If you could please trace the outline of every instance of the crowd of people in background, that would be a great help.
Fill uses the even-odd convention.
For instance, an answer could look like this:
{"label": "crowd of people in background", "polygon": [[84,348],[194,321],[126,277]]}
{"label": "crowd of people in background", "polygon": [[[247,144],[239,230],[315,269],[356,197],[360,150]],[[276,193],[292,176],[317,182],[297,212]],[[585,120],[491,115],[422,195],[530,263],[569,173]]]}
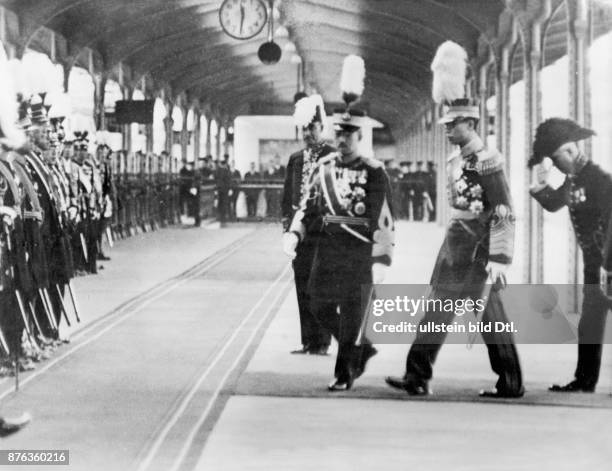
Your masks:
{"label": "crowd of people in background", "polygon": [[[247,171],[242,175],[235,167],[228,154],[216,162],[210,154],[195,161],[185,162],[179,173],[180,181],[180,203],[181,213],[194,218],[196,227],[201,224],[202,188],[214,188],[217,218],[222,224],[229,221],[246,220],[279,219],[282,187],[285,178],[286,168],[282,163],[280,155],[259,168],[255,162],[251,162]],[[431,160],[426,164],[422,161],[415,162],[389,160],[385,164],[392,188],[394,201],[398,219],[432,222],[436,220],[437,176],[435,163]]]}
{"label": "crowd of people in background", "polygon": [[392,188],[394,201],[394,208],[396,208],[397,218],[416,221],[428,221],[432,222],[436,220],[437,177],[436,166],[433,161],[428,161],[426,168],[423,161],[414,162],[408,161],[397,162],[392,160],[386,163],[386,169],[389,176]]}

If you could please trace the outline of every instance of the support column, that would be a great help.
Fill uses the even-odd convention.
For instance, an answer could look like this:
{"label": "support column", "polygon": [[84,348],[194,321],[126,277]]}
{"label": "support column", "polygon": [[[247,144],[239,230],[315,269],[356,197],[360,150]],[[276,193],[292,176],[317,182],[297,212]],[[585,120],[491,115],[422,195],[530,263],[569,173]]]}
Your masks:
{"label": "support column", "polygon": [[194,138],[194,162],[197,162],[200,155],[200,147],[201,125],[201,114],[199,110],[195,110],[194,115],[195,123],[193,136]]}
{"label": "support column", "polygon": [[[542,51],[541,52],[542,38],[541,26],[551,13],[550,0],[543,0],[541,8],[537,16],[532,19],[525,30],[525,48],[526,52],[524,61],[526,98],[525,154],[526,158],[530,155],[535,129],[541,120],[541,88],[540,78]],[[529,230],[525,231],[526,247],[525,255],[526,259],[524,277],[526,283],[543,283],[543,208],[531,198],[525,198],[525,212],[529,226]],[[532,179],[532,172],[525,169],[525,187],[529,189]]]}
{"label": "support column", "polygon": [[212,146],[211,141],[211,124],[214,119],[215,121],[215,118],[211,116],[207,121],[207,127],[206,148],[206,156],[211,155]]}
{"label": "support column", "polygon": [[94,76],[95,93],[94,117],[96,125],[96,130],[103,131],[107,130],[107,125],[105,117],[105,109],[104,105],[105,101],[105,89],[108,77],[106,73],[102,73]]}
{"label": "support column", "polygon": [[172,113],[174,105],[171,101],[165,101],[166,111],[166,117],[164,118],[165,132],[165,149],[168,154],[172,157],[173,131],[173,124]]}
{"label": "support column", "polygon": [[510,51],[515,42],[516,38],[513,36],[501,45],[498,61],[496,84],[496,125],[497,147],[506,159],[506,172],[509,183],[511,182],[510,161],[510,103],[509,99],[510,87],[510,72],[511,66],[510,55]]}
{"label": "support column", "polygon": [[[580,124],[590,128],[591,120],[589,105],[590,101],[588,83],[589,73],[588,54],[589,32],[589,11],[592,3],[587,0],[566,1],[568,16],[569,87],[569,110],[571,118]],[[568,235],[570,239],[570,249],[569,258],[570,264],[569,283],[575,285],[580,282],[582,270],[581,261],[577,244],[573,230],[570,230]],[[589,159],[591,157],[590,140],[578,143]],[[579,310],[578,302],[579,296],[575,292],[574,301],[574,313]]]}
{"label": "support column", "polygon": [[182,164],[186,164],[188,157],[187,152],[189,136],[188,135],[188,128],[187,126],[188,122],[188,118],[189,108],[183,106],[182,111],[182,118],[181,141],[181,158]]}
{"label": "support column", "polygon": [[488,124],[488,117],[487,100],[489,92],[488,88],[489,84],[488,76],[490,68],[494,63],[494,58],[490,53],[488,60],[479,67],[478,74],[478,95],[480,111],[480,120],[479,133],[481,138],[485,143],[487,142]]}
{"label": "support column", "polygon": [[[133,149],[132,148],[132,139],[131,124],[122,125],[122,145],[123,149],[127,150],[128,154],[132,153]],[[132,98],[133,90],[129,87],[126,86],[122,87],[123,97],[126,101]]]}

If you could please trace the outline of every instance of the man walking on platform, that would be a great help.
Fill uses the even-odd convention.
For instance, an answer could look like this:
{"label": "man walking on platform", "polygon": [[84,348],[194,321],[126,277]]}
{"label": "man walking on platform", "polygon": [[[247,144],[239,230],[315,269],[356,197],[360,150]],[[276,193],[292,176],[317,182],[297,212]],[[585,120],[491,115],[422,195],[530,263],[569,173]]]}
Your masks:
{"label": "man walking on platform", "polygon": [[[283,229],[286,234],[303,197],[308,190],[307,183],[318,160],[334,151],[334,148],[324,143],[322,135],[325,118],[325,113],[323,101],[319,94],[305,97],[296,102],[294,118],[297,127],[301,127],[306,148],[291,155],[287,166],[281,205]],[[303,240],[297,249],[293,265],[299,311],[302,347],[291,352],[297,354],[315,354],[326,355],[332,335],[322,327],[311,312],[310,301],[307,290],[307,285],[313,261],[317,238],[317,234],[311,234]]]}
{"label": "man walking on platform", "polygon": [[230,218],[230,192],[232,184],[232,176],[225,156],[224,159],[219,162],[219,165],[216,169],[214,175],[216,187],[218,204],[217,206],[218,220],[223,227]]}
{"label": "man walking on platform", "polygon": [[[463,97],[468,54],[456,43],[448,41],[440,46],[432,64],[434,74],[433,95],[436,102],[448,105],[446,112],[440,122],[445,124],[448,140],[459,148],[448,159],[449,194],[451,207],[451,220],[431,278],[432,289],[430,299],[454,302],[461,299],[484,299],[484,289],[488,277],[493,283],[481,321],[486,322],[508,322],[498,290],[505,285],[505,272],[513,257],[514,223],[510,193],[505,175],[503,158],[496,149],[487,149],[475,130],[480,117],[478,104]],[[406,360],[406,370],[403,377],[389,377],[385,380],[390,386],[404,390],[410,395],[426,395],[430,393],[428,383],[433,374],[433,365],[447,334],[420,328]],[[482,333],[487,346],[491,367],[500,376],[493,391],[481,391],[481,397],[521,397],[524,393],[520,364],[512,333]],[[452,323],[455,312],[433,309],[426,312],[420,324],[434,323],[440,325]]]}
{"label": "man walking on platform", "polygon": [[341,86],[347,107],[334,112],[334,124],[338,151],[320,159],[309,180],[307,190],[284,238],[284,249],[288,255],[295,256],[295,247],[313,234],[317,237],[313,263],[308,282],[308,290],[311,300],[312,311],[321,324],[330,330],[339,343],[335,369],[335,377],[328,387],[330,391],[348,390],[364,370],[367,362],[377,351],[366,339],[356,346],[364,313],[361,297],[362,287],[383,281],[386,267],[391,263],[394,235],[394,223],[391,208],[392,197],[388,177],[381,162],[360,156],[358,148],[362,137],[362,129],[369,124],[365,113],[350,106],[362,95],[365,70],[362,58],[348,55],[344,63]]}
{"label": "man walking on platform", "polygon": [[[583,128],[570,119],[551,118],[539,125],[533,146],[533,155],[529,162],[530,167],[537,167],[537,180],[529,193],[548,211],[553,212],[567,206],[578,243],[583,252],[584,278],[582,313],[578,327],[578,359],[574,380],[564,385],[552,385],[549,389],[555,392],[594,392],[599,377],[606,318],[611,302],[600,288],[600,270],[605,269],[605,285],[609,285],[609,276],[612,272],[612,177],[587,158],[577,143],[595,134],[592,130]],[[549,160],[543,162],[546,157],[552,158],[552,164],[566,176],[563,184],[554,190],[548,183],[551,166]]]}
{"label": "man walking on platform", "polygon": [[[259,194],[259,190],[255,188],[249,188],[245,190],[247,205],[248,217],[255,217],[257,210],[257,203]],[[251,162],[250,166],[250,170],[245,173],[243,179],[245,183],[261,183],[262,178],[259,172],[257,172],[255,162]]]}

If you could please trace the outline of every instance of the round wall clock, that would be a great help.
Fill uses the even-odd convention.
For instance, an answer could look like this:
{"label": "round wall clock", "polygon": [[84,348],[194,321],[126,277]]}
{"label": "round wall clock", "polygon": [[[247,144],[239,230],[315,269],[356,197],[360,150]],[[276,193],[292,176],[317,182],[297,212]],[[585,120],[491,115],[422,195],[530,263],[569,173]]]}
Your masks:
{"label": "round wall clock", "polygon": [[244,40],[249,39],[257,35],[264,27],[267,21],[267,8],[264,0],[224,0],[219,11],[219,17],[222,28],[228,35],[236,39]]}

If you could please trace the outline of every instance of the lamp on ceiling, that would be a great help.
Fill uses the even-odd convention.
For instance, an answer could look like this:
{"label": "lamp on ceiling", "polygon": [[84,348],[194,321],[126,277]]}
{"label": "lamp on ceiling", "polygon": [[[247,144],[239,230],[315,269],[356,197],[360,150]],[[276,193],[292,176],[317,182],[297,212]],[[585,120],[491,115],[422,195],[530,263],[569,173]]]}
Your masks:
{"label": "lamp on ceiling", "polygon": [[[258,50],[258,56],[261,62],[266,65],[272,65],[278,63],[282,55],[281,48],[274,41],[274,15],[271,13],[268,24],[268,41],[261,45]],[[269,7],[272,12],[274,9],[274,0],[269,0]]]}

